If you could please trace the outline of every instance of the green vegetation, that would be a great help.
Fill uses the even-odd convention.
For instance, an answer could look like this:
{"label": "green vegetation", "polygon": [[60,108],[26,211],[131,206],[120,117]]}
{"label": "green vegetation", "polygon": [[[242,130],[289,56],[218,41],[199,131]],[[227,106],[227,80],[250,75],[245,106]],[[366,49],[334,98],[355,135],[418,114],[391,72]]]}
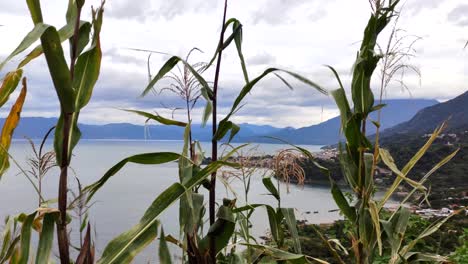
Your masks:
{"label": "green vegetation", "polygon": [[[318,232],[322,233],[332,244],[336,241],[341,241],[340,244],[333,244],[346,263],[352,263],[351,256],[347,250],[351,247],[350,241],[348,239],[348,233],[352,225],[348,220],[343,221],[337,221],[332,224],[312,225],[305,223],[298,223],[299,235],[304,254],[314,255],[331,263],[335,263],[334,257],[327,248],[323,241],[320,237]],[[432,235],[421,240],[415,245],[415,250],[422,252],[430,252],[451,257],[449,258],[456,263],[465,263],[466,259],[466,228],[461,227],[466,225],[466,217],[462,216],[455,216],[447,222],[437,231]],[[405,241],[408,242],[416,238],[422,230],[428,227],[433,222],[437,219],[425,219],[415,215],[411,215],[409,219],[407,231],[406,232]],[[390,245],[384,244],[384,251],[382,256],[377,256],[373,263],[388,263],[390,256]],[[389,217],[389,212],[384,213]]]}
{"label": "green vegetation", "polygon": [[[326,166],[332,164],[319,164],[310,152],[297,146],[282,151],[276,158],[274,167],[262,181],[265,191],[275,199],[276,205],[261,204],[249,198],[252,173],[242,161],[232,162],[230,158],[242,152],[246,146],[233,147],[228,144],[225,151],[219,152],[218,142],[227,136],[230,142],[241,129],[232,120],[250,91],[266,76],[274,75],[290,89],[289,79],[293,79],[325,94],[329,93],[310,80],[292,71],[269,67],[258,76],[251,78],[242,51],[242,24],[236,18],[226,18],[227,0],[225,4],[218,44],[213,56],[206,64],[191,64],[187,58],[171,56],[155,75],[149,74],[149,83],[142,91],[142,96],[149,94],[166,77],[175,82],[171,87],[186,103],[186,120],[181,121],[138,110],[126,110],[163,125],[185,127],[184,146],[181,153],[165,152],[144,153],[128,157],[118,162],[99,179],[83,188],[78,180],[78,191],[69,197],[69,167],[74,148],[79,142],[80,132],[77,126],[80,112],[91,99],[93,89],[99,76],[102,53],[100,40],[104,3],[97,9],[92,9],[92,22],[81,21],[81,14],[84,0],[70,0],[66,16],[66,25],[59,30],[44,23],[39,0],[26,0],[35,27],[0,67],[39,40],[41,45],[34,48],[20,63],[17,69],[5,75],[0,93],[0,103],[4,104],[21,79],[23,65],[44,54],[60,105],[60,117],[55,129],[54,154],[42,154],[42,145],[32,162],[31,172],[23,171],[37,191],[40,207],[33,212],[7,218],[0,248],[0,263],[50,263],[55,240],[61,264],[116,263],[129,263],[156,239],[160,240],[158,251],[161,263],[172,263],[168,243],[180,247],[182,263],[327,263],[324,259],[336,263],[392,263],[443,262],[449,259],[436,253],[447,255],[455,249],[451,259],[463,259],[466,255],[466,244],[455,250],[458,241],[452,245],[443,241],[449,249],[437,252],[432,239],[449,220],[463,211],[459,210],[445,218],[427,221],[416,218],[401,204],[396,211],[389,213],[384,210],[387,201],[403,183],[410,186],[408,195],[403,202],[408,200],[417,192],[425,195],[429,192],[425,184],[431,175],[454,157],[459,149],[451,149],[435,159],[422,177],[412,178],[410,174],[443,130],[444,125],[436,129],[423,146],[409,156],[406,163],[396,163],[388,150],[380,147],[378,132],[374,145],[366,135],[367,126],[379,126],[378,121],[370,123],[368,117],[370,113],[379,111],[384,105],[376,103],[370,86],[373,74],[380,60],[394,54],[390,52],[379,54],[376,50],[378,36],[397,14],[396,9],[400,1],[370,1],[372,10],[353,69],[353,78],[350,87],[351,100],[347,99],[347,94],[338,74],[332,67],[328,66],[335,76],[339,88],[331,92],[340,111],[342,131],[347,141],[340,146],[339,163],[346,187],[355,203],[351,203]],[[175,161],[178,163],[178,180],[161,193],[154,193],[155,198],[136,225],[108,242],[102,254],[96,255],[88,212],[95,196],[126,164],[157,165]],[[273,176],[300,182],[304,181],[304,171],[297,161],[300,155],[307,157],[329,181],[333,198],[346,220],[326,229],[309,226],[298,227],[294,208],[284,207],[279,186],[272,181]],[[218,85],[221,74],[223,53],[231,44],[235,45],[243,75],[244,83],[226,116],[218,122]],[[212,127],[211,158],[205,159],[200,144],[191,139],[192,122],[191,109],[199,99],[206,105],[202,120],[204,125],[211,119]],[[8,117],[1,135],[2,150],[0,172],[4,172],[9,166],[8,150],[26,94],[26,82],[23,78],[23,88]],[[218,172],[222,168],[235,171],[243,183],[244,199],[223,199],[221,204],[217,204],[216,192],[220,181],[229,186]],[[61,168],[58,183],[58,209],[53,207],[54,202],[43,197],[41,189],[31,177],[36,178],[39,185],[50,167],[56,165]],[[266,210],[270,236],[269,244],[261,244],[252,234],[251,216],[257,210]],[[396,175],[382,199],[375,198],[374,172],[378,165],[387,167]],[[174,203],[179,203],[179,234],[165,234],[160,217]],[[79,220],[80,244],[75,246],[69,242],[70,221]],[[325,246],[315,253],[307,237],[318,237]],[[68,40],[70,45],[70,57],[68,63],[61,44]],[[182,76],[174,75],[173,70],[180,65],[184,66]],[[213,76],[206,76],[209,67],[214,67]],[[38,235],[37,246],[30,242]],[[56,226],[57,239],[53,240]],[[53,156],[57,163],[50,163]],[[454,241],[450,235],[447,241]]]}

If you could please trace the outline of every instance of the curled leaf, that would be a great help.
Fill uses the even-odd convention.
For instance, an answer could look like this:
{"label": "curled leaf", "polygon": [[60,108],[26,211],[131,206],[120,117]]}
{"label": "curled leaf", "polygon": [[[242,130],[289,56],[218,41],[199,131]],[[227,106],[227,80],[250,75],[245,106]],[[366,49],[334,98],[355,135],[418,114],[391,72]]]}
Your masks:
{"label": "curled leaf", "polygon": [[23,87],[20,94],[12,107],[8,116],[4,124],[1,135],[0,166],[0,178],[9,167],[9,159],[8,150],[10,146],[13,134],[14,131],[18,124],[20,119],[20,115],[25,99],[27,91],[26,78],[23,78]]}

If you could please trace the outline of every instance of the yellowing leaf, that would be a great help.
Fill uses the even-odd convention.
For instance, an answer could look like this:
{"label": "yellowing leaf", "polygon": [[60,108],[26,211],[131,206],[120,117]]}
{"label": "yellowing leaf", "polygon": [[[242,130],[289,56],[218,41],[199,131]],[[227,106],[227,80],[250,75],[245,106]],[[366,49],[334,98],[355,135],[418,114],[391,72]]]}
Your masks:
{"label": "yellowing leaf", "polygon": [[14,131],[18,124],[20,119],[20,115],[24,103],[27,90],[26,82],[26,78],[23,78],[23,87],[20,94],[15,103],[12,107],[2,129],[0,143],[1,141],[0,160],[0,177],[8,169],[9,165],[9,158],[8,151]]}
{"label": "yellowing leaf", "polygon": [[18,70],[7,73],[3,80],[3,82],[0,88],[0,107],[4,105],[8,100],[10,94],[14,91],[18,84],[23,72],[22,69],[18,69]]}

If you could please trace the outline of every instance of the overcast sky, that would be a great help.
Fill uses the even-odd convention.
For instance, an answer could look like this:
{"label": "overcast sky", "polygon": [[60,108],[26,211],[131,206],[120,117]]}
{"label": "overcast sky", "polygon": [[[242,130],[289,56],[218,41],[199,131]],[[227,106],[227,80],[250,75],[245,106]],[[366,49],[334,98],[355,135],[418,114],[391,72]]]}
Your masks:
{"label": "overcast sky", "polygon": [[[80,122],[98,124],[116,122],[144,123],[144,119],[122,112],[117,108],[132,108],[151,111],[170,116],[170,112],[160,105],[177,106],[181,103],[169,94],[139,98],[147,82],[146,53],[133,51],[128,48],[150,49],[183,56],[194,46],[204,51],[192,57],[193,61],[207,61],[212,55],[216,46],[221,25],[222,0],[108,0],[106,4],[102,34],[103,59],[100,78],[94,90],[93,98],[80,116]],[[328,64],[336,67],[349,89],[350,70],[371,10],[367,0],[230,0],[227,17],[236,17],[243,23],[244,37],[243,50],[250,76],[254,77],[270,66],[285,68],[298,72],[330,90],[337,88],[332,75],[323,65]],[[405,80],[411,92],[405,91],[396,82],[386,91],[385,98],[422,98],[446,100],[466,91],[468,78],[468,50],[462,50],[468,36],[468,5],[465,0],[406,0],[398,25],[408,34],[423,37],[415,46],[417,56],[410,62],[421,70],[421,80],[414,73],[407,74]],[[260,83],[248,97],[246,104],[233,120],[239,123],[267,124],[282,127],[300,127],[318,123],[335,116],[338,112],[331,99],[316,92],[311,88],[292,81],[296,88],[291,92],[277,79],[272,77]],[[22,116],[38,116],[53,117],[58,115],[59,106],[44,60],[38,59],[25,68],[25,74],[29,80],[29,92]],[[18,44],[26,33],[33,27],[25,1],[11,0],[0,0],[0,58],[5,58]],[[243,79],[236,51],[233,45],[223,55],[220,83],[220,115],[227,112],[236,94],[242,87]],[[42,7],[46,23],[61,27],[65,20],[66,0],[42,0]],[[168,57],[154,54],[151,60],[152,71],[156,72]],[[98,5],[99,1],[87,1],[82,16],[89,18],[91,4]],[[199,104],[195,111],[194,122],[199,122],[203,104]],[[16,66],[22,55],[4,68],[2,74]],[[207,72],[205,78],[212,80],[212,72]],[[385,44],[387,32],[379,42]],[[3,117],[6,113],[7,105],[0,112]],[[176,113],[175,118],[183,118],[182,113]]]}

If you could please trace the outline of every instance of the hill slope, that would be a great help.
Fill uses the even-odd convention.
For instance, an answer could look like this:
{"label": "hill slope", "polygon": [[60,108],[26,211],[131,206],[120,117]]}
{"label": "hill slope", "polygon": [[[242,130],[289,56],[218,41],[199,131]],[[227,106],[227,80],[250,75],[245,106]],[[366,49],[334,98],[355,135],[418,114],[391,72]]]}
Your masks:
{"label": "hill slope", "polygon": [[[270,136],[279,138],[295,144],[316,144],[320,145],[333,144],[337,143],[340,139],[340,118],[339,116],[319,124],[307,127],[296,129],[284,129],[278,132],[268,135]],[[413,99],[399,99],[397,100],[386,100],[384,103],[388,105],[382,109],[381,124],[381,128],[384,129],[388,128],[409,120],[420,110],[426,107],[438,104],[437,100]],[[370,135],[375,133],[375,126],[370,126],[367,133]],[[272,139],[259,139],[256,141],[265,142],[274,142]],[[370,118],[377,121],[377,114],[373,113]]]}
{"label": "hill slope", "polygon": [[425,108],[420,111],[412,118],[408,121],[395,126],[386,130],[383,134],[383,136],[389,136],[397,134],[417,134],[430,133],[439,125],[446,120],[448,120],[448,126],[447,131],[459,131],[468,128],[468,90],[466,92],[448,101]]}

